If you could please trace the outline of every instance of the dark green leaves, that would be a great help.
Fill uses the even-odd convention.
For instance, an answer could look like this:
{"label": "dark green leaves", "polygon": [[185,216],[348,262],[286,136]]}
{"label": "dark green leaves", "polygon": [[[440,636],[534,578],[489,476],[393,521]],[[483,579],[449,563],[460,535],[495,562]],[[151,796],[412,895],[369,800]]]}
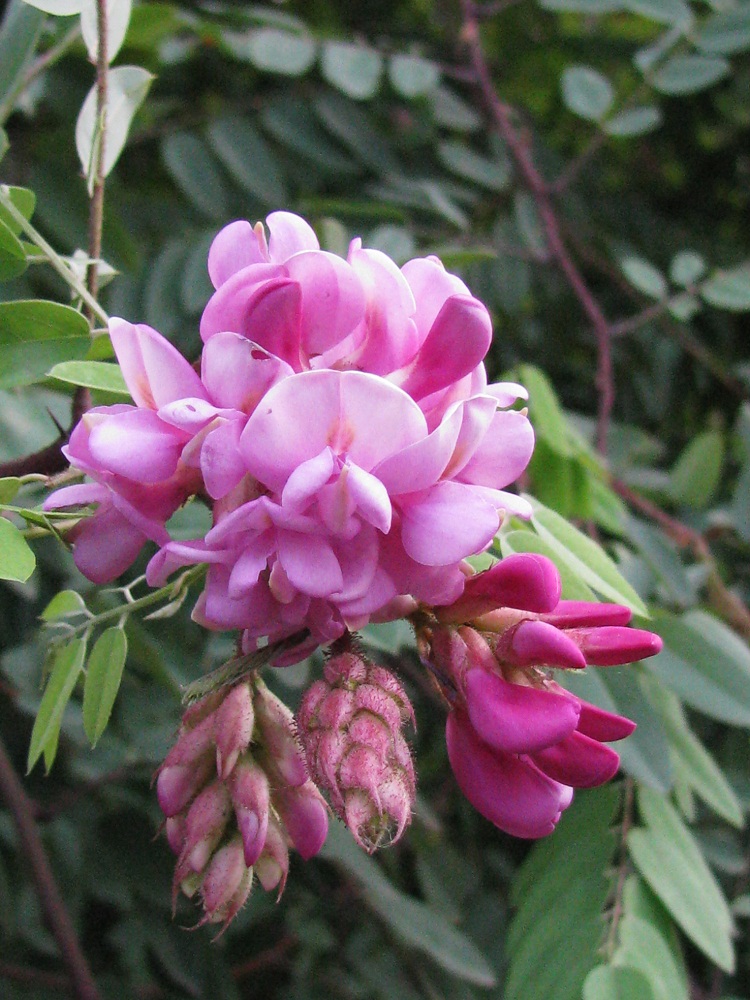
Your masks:
{"label": "dark green leaves", "polygon": [[86,645],[84,640],[77,638],[58,648],[54,656],[51,672],[39,708],[32,732],[28,756],[27,768],[29,772],[34,766],[43,753],[48,771],[55,755],[63,713],[73,691],[84,664]]}

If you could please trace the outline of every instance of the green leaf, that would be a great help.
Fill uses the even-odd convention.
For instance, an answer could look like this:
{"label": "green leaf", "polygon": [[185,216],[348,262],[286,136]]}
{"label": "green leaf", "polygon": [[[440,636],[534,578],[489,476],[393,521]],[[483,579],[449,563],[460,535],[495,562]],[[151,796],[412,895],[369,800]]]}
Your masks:
{"label": "green leaf", "polygon": [[[106,0],[106,15],[107,33],[106,49],[107,63],[112,64],[124,41],[130,20],[132,8],[132,0]],[[81,31],[91,62],[96,65],[98,57],[99,45],[97,8],[99,0],[84,0],[81,12]]]}
{"label": "green leaf", "polygon": [[504,191],[508,186],[512,174],[510,162],[507,158],[499,159],[490,159],[479,154],[463,143],[456,141],[441,141],[437,147],[438,157],[446,168],[457,175],[492,191]]}
{"label": "green leaf", "polygon": [[383,68],[383,57],[374,49],[356,43],[331,41],[324,43],[321,58],[321,69],[323,77],[331,84],[353,99],[362,100],[373,97],[378,89]]}
{"label": "green leaf", "polygon": [[708,54],[732,55],[750,48],[750,4],[745,2],[731,8],[716,11],[704,21],[692,39],[697,48]]}
{"label": "green leaf", "polygon": [[472,132],[478,130],[482,124],[482,117],[474,107],[463,99],[445,84],[441,83],[428,93],[428,98],[436,123],[447,129],[462,132]]}
{"label": "green leaf", "polygon": [[0,479],[0,504],[10,504],[20,490],[22,483],[20,478],[16,477],[4,477]]}
{"label": "green leaf", "polygon": [[[32,770],[42,753],[46,753],[48,747],[55,747],[58,739],[63,713],[83,667],[86,645],[83,639],[76,638],[56,651],[51,671],[32,731],[27,764],[27,773]],[[45,758],[48,771],[52,761]]]}
{"label": "green leaf", "polygon": [[625,276],[632,285],[647,296],[656,299],[661,299],[665,298],[668,288],[666,280],[661,272],[647,260],[634,255],[630,255],[621,260],[620,265]]}
{"label": "green leaf", "polygon": [[565,69],[561,77],[562,95],[566,107],[577,115],[587,120],[598,122],[604,118],[614,102],[614,91],[608,79],[599,72],[588,66],[573,66]]}
{"label": "green leaf", "polygon": [[659,614],[651,625],[664,639],[665,649],[657,656],[647,661],[647,667],[685,701],[700,712],[718,720],[750,728],[750,650],[730,629],[717,619],[702,611],[696,609],[681,616]]}
{"label": "green leaf", "polygon": [[635,865],[677,923],[696,946],[711,960],[727,973],[734,970],[734,953],[732,943],[732,918],[722,891],[708,867],[692,835],[675,810],[661,795],[646,788],[639,788],[638,798],[639,810],[647,826],[631,830],[628,839],[628,847]]}
{"label": "green leaf", "polygon": [[670,473],[669,486],[670,495],[676,502],[697,510],[703,510],[711,502],[719,485],[724,461],[724,435],[719,431],[710,430],[698,434],[686,447],[680,455]]}
{"label": "green leaf", "polygon": [[514,218],[518,232],[526,246],[537,260],[545,260],[548,254],[548,249],[546,235],[534,197],[527,192],[518,190],[515,195],[513,204]]}
{"label": "green leaf", "polygon": [[127,654],[127,642],[124,629],[120,627],[111,627],[102,632],[92,650],[87,665],[83,699],[83,719],[85,732],[92,746],[95,746],[107,726],[120,685]]}
{"label": "green leaf", "polygon": [[6,6],[0,30],[0,124],[4,123],[13,109],[15,99],[20,92],[24,73],[34,53],[45,19],[43,14],[19,0],[14,0]]}
{"label": "green leaf", "polygon": [[169,135],[164,139],[161,148],[162,157],[166,167],[179,187],[193,206],[209,218],[219,221],[227,218],[230,213],[228,188],[218,163],[205,142],[193,132],[177,132]]}
{"label": "green leaf", "polygon": [[[416,256],[416,244],[411,230],[406,227],[386,224],[377,227],[370,232],[366,246],[377,249],[391,257],[397,264],[401,265]],[[445,262],[445,257],[441,255],[441,259]]]}
{"label": "green leaf", "polygon": [[[103,166],[103,174],[107,177],[115,165],[125,145],[130,127],[138,109],[146,97],[154,76],[145,69],[135,66],[122,66],[110,70],[108,74],[106,120],[106,133]],[[75,133],[76,149],[90,188],[95,156],[100,138],[100,124],[97,118],[97,86],[93,86],[85,99],[77,120]]]}
{"label": "green leaf", "polygon": [[688,322],[701,308],[701,304],[695,296],[688,293],[684,292],[670,298],[667,303],[667,307],[670,313],[681,322]]}
{"label": "green leaf", "polygon": [[48,373],[49,377],[68,383],[126,396],[130,395],[119,365],[106,362],[90,361],[70,361],[57,364]]}
{"label": "green leaf", "polygon": [[670,278],[676,284],[686,287],[693,284],[701,278],[706,269],[705,261],[701,255],[692,251],[686,250],[676,254],[670,263]]}
{"label": "green leaf", "polygon": [[72,615],[86,612],[86,606],[84,600],[78,592],[71,590],[64,590],[57,593],[48,604],[40,616],[43,621],[54,621],[72,616]]}
{"label": "green leaf", "polygon": [[20,241],[2,219],[0,219],[0,281],[5,281],[16,277],[24,272],[27,267],[26,253]]}
{"label": "green leaf", "polygon": [[[620,789],[611,785],[591,791],[578,792],[570,808],[564,812],[554,834],[535,844],[515,877],[512,894],[516,912],[508,932],[506,948],[509,963],[503,999],[511,1000],[580,1000],[583,982],[591,969],[599,963],[598,949],[604,930],[602,916],[609,894],[609,871],[616,844],[610,828],[620,801]],[[565,962],[550,961],[550,956],[559,953],[561,928],[565,930]]]}
{"label": "green leaf", "polygon": [[355,158],[368,168],[380,174],[399,173],[401,168],[389,143],[382,138],[370,112],[358,102],[353,101],[334,91],[324,90],[313,98],[313,106],[315,113],[326,129],[346,147]]}
{"label": "green leaf", "polygon": [[655,129],[661,125],[663,118],[660,108],[653,105],[646,105],[624,110],[616,114],[602,123],[603,130],[612,137],[624,138],[642,135]]}
{"label": "green leaf", "polygon": [[689,4],[684,0],[624,0],[624,6],[628,11],[643,16],[659,23],[689,26],[694,19]]}
{"label": "green leaf", "polygon": [[390,57],[388,64],[388,74],[390,82],[396,92],[408,99],[423,96],[432,91],[438,84],[440,80],[440,70],[437,64],[422,57],[405,54],[396,54]]}
{"label": "green leaf", "polygon": [[622,964],[639,970],[648,980],[654,1000],[688,1000],[688,993],[677,965],[669,947],[657,929],[651,924],[635,916],[628,914],[621,921],[619,931],[620,945],[613,959],[618,965]]}
{"label": "green leaf", "polygon": [[551,449],[561,456],[569,459],[574,453],[571,443],[568,425],[554,389],[546,375],[536,366],[529,364],[518,365],[518,379],[529,392],[529,415],[537,437],[543,438]]}
{"label": "green leaf", "polygon": [[740,828],[743,824],[743,813],[736,795],[719,767],[689,726],[678,697],[665,688],[653,674],[646,674],[642,679],[650,701],[660,714],[671,748],[682,764],[684,773],[691,787],[716,812],[734,826]]}
{"label": "green leaf", "polygon": [[629,607],[638,615],[648,618],[648,611],[636,592],[622,576],[612,561],[598,545],[561,517],[532,498],[528,498],[534,510],[532,523],[538,533],[558,555],[562,561],[590,587],[604,596]]}
{"label": "green leaf", "polygon": [[750,310],[750,261],[728,270],[716,270],[700,288],[700,294],[705,301],[719,308],[740,312]]}
{"label": "green leaf", "polygon": [[327,134],[311,116],[308,102],[295,98],[284,97],[265,104],[260,116],[263,126],[276,139],[294,153],[311,162],[328,174],[349,175],[357,173],[359,169],[329,138]]}
{"label": "green leaf", "polygon": [[27,385],[40,380],[54,364],[72,357],[83,358],[91,343],[88,323],[83,315],[71,307],[42,300],[20,300],[0,303],[0,388]]}
{"label": "green leaf", "polygon": [[600,965],[591,970],[583,985],[583,1000],[653,1000],[653,993],[647,979],[639,969],[625,965]]}
{"label": "green leaf", "polygon": [[[252,63],[258,70],[294,77],[305,74],[313,65],[317,52],[317,45],[314,39],[305,34],[296,33],[271,27],[264,27],[250,33],[242,43],[243,57]],[[234,54],[239,55],[237,48],[233,47]]]}
{"label": "green leaf", "polygon": [[24,582],[30,577],[34,570],[36,563],[35,557],[25,538],[16,526],[0,514],[0,579]]}
{"label": "green leaf", "polygon": [[566,12],[593,15],[613,12],[623,9],[624,0],[538,0],[543,9],[555,12]]}
{"label": "green leaf", "polygon": [[266,205],[275,206],[287,204],[289,200],[284,174],[278,159],[264,138],[245,117],[221,118],[210,125],[207,132],[207,137],[212,148],[226,169],[236,182]]}
{"label": "green leaf", "polygon": [[650,81],[657,91],[670,95],[680,95],[692,93],[708,88],[729,74],[731,68],[729,62],[721,57],[711,57],[695,55],[678,55],[672,57],[651,76]]}
{"label": "green leaf", "polygon": [[396,889],[390,882],[376,862],[359,848],[342,824],[330,824],[327,840],[319,856],[342,866],[359,884],[365,902],[384,922],[394,936],[403,944],[426,954],[444,969],[460,979],[487,988],[496,985],[496,975],[486,959],[473,943],[437,911]]}

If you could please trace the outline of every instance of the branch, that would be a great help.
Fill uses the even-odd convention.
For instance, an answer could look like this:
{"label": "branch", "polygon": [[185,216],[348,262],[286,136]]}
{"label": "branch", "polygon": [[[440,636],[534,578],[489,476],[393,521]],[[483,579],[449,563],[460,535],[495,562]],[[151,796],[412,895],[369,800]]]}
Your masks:
{"label": "branch", "polygon": [[43,912],[57,943],[73,984],[76,996],[81,1000],[100,1000],[100,995],[77,938],[45,853],[39,833],[33,818],[31,804],[15,771],[0,737],[0,793],[6,802],[12,816],[17,832],[20,846],[30,865],[37,893]]}
{"label": "branch", "polygon": [[469,48],[471,61],[484,99],[498,130],[508,147],[523,181],[534,199],[545,233],[551,257],[563,273],[593,328],[596,336],[598,360],[596,382],[599,394],[597,429],[597,447],[602,454],[606,452],[608,429],[614,401],[614,385],[609,324],[599,305],[573,260],[564,242],[555,209],[550,198],[549,187],[534,164],[527,144],[513,123],[511,109],[500,100],[496,92],[482,48],[473,0],[461,0],[464,20],[462,36]]}
{"label": "branch", "polygon": [[[108,70],[109,66],[107,47],[107,0],[96,0],[97,12],[97,27],[98,43],[96,69],[96,120],[98,124],[98,142],[95,146],[95,162],[93,166],[93,184],[89,211],[88,248],[89,261],[86,278],[87,289],[93,300],[97,298],[98,288],[98,269],[101,252],[103,221],[104,191],[104,169],[107,127]],[[93,324],[93,313],[89,317]]]}

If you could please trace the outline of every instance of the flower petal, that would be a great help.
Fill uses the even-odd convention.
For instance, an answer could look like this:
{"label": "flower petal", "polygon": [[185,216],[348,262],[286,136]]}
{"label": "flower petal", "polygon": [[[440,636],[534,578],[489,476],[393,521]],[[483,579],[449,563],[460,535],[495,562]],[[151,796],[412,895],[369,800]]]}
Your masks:
{"label": "flower petal", "polygon": [[609,747],[577,731],[555,745],[539,751],[533,754],[534,763],[546,774],[554,780],[576,788],[584,788],[597,786],[611,779],[616,773],[619,767],[619,755]]}
{"label": "flower petal", "polygon": [[324,537],[285,530],[280,530],[278,537],[278,550],[279,560],[291,583],[301,592],[312,596],[329,597],[341,591],[343,584],[343,577],[340,565],[328,540]]}
{"label": "flower petal", "polygon": [[133,399],[138,406],[154,410],[168,403],[187,397],[205,398],[206,394],[200,379],[190,364],[171,343],[150,327],[144,324],[135,325],[114,316],[109,323],[110,337],[127,385]]}
{"label": "flower petal", "polygon": [[103,469],[122,475],[139,483],[150,484],[168,479],[175,471],[187,436],[161,421],[154,411],[142,409],[116,414],[98,423],[92,428],[89,440],[90,453]]}
{"label": "flower petal", "polygon": [[88,579],[97,584],[109,583],[127,570],[135,560],[148,537],[133,525],[113,506],[102,506],[93,517],[79,523],[74,544],[74,560],[77,567]]}
{"label": "flower petal", "polygon": [[227,225],[215,237],[209,250],[208,259],[208,273],[216,290],[238,271],[252,264],[267,262],[268,258],[264,240],[261,242],[251,224],[245,220],[238,220]]}
{"label": "flower petal", "polygon": [[528,418],[518,411],[497,411],[493,418],[492,425],[474,454],[461,471],[461,479],[466,482],[500,489],[514,482],[526,468],[533,452],[534,444],[534,433]]}
{"label": "flower petal", "polygon": [[275,211],[267,216],[266,223],[270,234],[268,243],[270,259],[275,262],[283,262],[289,259],[292,255],[306,251],[319,251],[319,242],[312,227],[302,218],[294,213],[283,211]]}
{"label": "flower petal", "polygon": [[499,528],[499,518],[496,509],[476,494],[469,486],[452,482],[441,482],[413,502],[404,503],[402,510],[402,526],[401,535],[405,551],[419,563],[430,566],[438,566],[454,563],[486,548]]}

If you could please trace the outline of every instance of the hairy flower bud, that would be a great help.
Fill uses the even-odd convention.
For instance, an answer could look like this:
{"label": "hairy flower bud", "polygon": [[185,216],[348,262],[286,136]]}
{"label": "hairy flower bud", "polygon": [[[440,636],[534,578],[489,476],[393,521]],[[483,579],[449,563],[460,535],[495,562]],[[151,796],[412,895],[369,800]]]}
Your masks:
{"label": "hairy flower bud", "polygon": [[304,695],[297,717],[298,729],[312,777],[329,796],[334,809],[349,827],[360,846],[371,852],[383,843],[398,840],[409,822],[415,795],[415,776],[410,752],[401,730],[406,721],[414,722],[413,709],[401,684],[388,670],[368,662],[359,653],[347,650],[335,654],[325,663],[324,680],[316,681]]}

